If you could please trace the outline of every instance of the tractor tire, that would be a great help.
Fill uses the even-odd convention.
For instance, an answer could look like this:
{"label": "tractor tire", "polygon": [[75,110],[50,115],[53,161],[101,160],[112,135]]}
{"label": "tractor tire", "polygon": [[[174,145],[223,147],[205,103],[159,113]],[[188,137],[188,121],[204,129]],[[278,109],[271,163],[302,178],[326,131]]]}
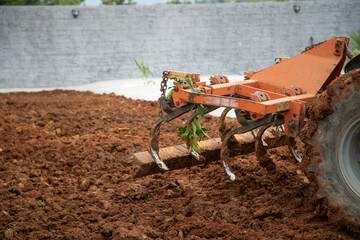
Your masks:
{"label": "tractor tire", "polygon": [[328,217],[334,219],[352,223],[356,226],[360,226],[360,69],[356,69],[345,74],[334,80],[318,98],[313,103],[309,110],[309,120],[305,126],[301,134],[303,138],[311,139],[309,143],[313,146],[310,155],[310,170],[315,173],[318,188],[317,196],[325,200]]}

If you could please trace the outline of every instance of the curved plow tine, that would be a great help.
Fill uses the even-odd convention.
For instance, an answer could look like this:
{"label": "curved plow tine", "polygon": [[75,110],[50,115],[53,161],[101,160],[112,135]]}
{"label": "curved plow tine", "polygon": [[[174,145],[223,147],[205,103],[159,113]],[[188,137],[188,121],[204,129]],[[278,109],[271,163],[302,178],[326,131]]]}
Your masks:
{"label": "curved plow tine", "polygon": [[266,124],[260,127],[261,128],[257,131],[257,135],[255,139],[255,150],[257,159],[260,165],[270,171],[274,171],[276,168],[275,162],[274,164],[272,160],[272,159],[267,156],[267,152],[265,148],[264,142],[262,138],[262,136],[266,130],[266,129],[270,127],[275,123],[271,122]]}
{"label": "curved plow tine", "polygon": [[232,170],[232,168],[230,164],[230,151],[228,147],[228,143],[231,138],[234,137],[235,134],[242,133],[241,129],[245,128],[244,127],[240,127],[231,131],[226,134],[222,141],[220,152],[220,157],[221,159],[226,172],[232,181],[236,181],[236,177]]}
{"label": "curved plow tine", "polygon": [[[219,134],[222,141],[220,156],[221,159],[226,172],[232,181],[236,180],[236,177],[232,170],[230,163],[230,151],[228,147],[228,145],[231,141],[233,143],[237,142],[235,137],[233,136],[237,133],[236,129],[233,130],[229,132],[226,126],[225,122],[225,118],[227,114],[232,108],[225,108],[225,109],[222,113],[219,119],[218,127],[219,131]],[[235,132],[232,134],[230,133]]]}
{"label": "curved plow tine", "polygon": [[[254,136],[254,138],[255,140],[258,135],[258,131],[255,129],[254,129],[251,131],[253,136]],[[267,146],[269,145],[261,138],[262,144],[262,145],[266,147]]]}
{"label": "curved plow tine", "polygon": [[255,141],[255,149],[257,157],[258,158],[259,158],[261,154],[266,154],[266,150],[264,148],[264,142],[262,138],[262,136],[268,127],[269,128],[272,124],[273,123],[269,123],[264,125],[256,132]]}
{"label": "curved plow tine", "polygon": [[293,156],[297,162],[302,162],[302,156],[298,153],[296,145],[296,142],[294,138],[289,137],[288,140],[288,147],[291,154]]}
{"label": "curved plow tine", "polygon": [[[289,137],[288,140],[288,148],[291,154],[297,162],[302,162],[302,156],[298,153],[296,145],[296,142],[294,138]],[[285,128],[283,123],[281,126],[282,131],[285,133]]]}
{"label": "curved plow tine", "polygon": [[158,144],[159,140],[159,132],[161,124],[164,120],[161,118],[154,122],[150,132],[150,143],[149,141],[150,152],[152,157],[158,166],[162,169],[166,171],[169,170],[169,169],[160,157],[159,152],[159,148]]}
{"label": "curved plow tine", "polygon": [[227,133],[222,141],[220,152],[220,157],[225,168],[226,173],[227,173],[232,181],[236,180],[236,177],[232,170],[232,168],[230,164],[230,151],[228,147],[228,143],[231,138],[236,134],[242,134],[262,126],[257,135],[258,142],[258,146],[260,143],[263,147],[261,139],[262,135],[266,129],[270,126],[274,124],[276,124],[277,119],[277,115],[278,114],[274,113],[270,115],[268,115],[262,119],[256,120],[251,123],[249,123],[249,125],[239,127]]}
{"label": "curved plow tine", "polygon": [[219,119],[218,127],[220,138],[223,140],[225,136],[227,133],[226,129],[225,118],[227,114],[232,108],[225,108],[225,109],[222,113]]}

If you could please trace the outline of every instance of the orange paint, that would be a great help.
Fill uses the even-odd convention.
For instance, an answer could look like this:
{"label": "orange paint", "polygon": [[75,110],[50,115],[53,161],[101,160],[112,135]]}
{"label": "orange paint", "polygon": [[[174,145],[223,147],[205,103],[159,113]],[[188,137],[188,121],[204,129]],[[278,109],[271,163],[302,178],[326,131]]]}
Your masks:
{"label": "orange paint", "polygon": [[339,76],[346,57],[344,51],[345,47],[349,42],[348,38],[340,37],[342,38],[334,38],[318,45],[294,57],[281,62],[261,71],[253,73],[245,73],[249,80],[211,85],[207,85],[203,82],[198,82],[194,85],[204,90],[205,94],[195,93],[188,89],[184,89],[180,84],[176,84],[178,91],[174,91],[172,96],[176,107],[181,107],[190,103],[195,103],[223,107],[229,107],[235,109],[241,109],[249,112],[253,120],[262,118],[266,115],[276,112],[284,112],[285,131],[287,135],[295,137],[298,133],[303,124],[306,108],[312,101],[317,93],[338,76]]}

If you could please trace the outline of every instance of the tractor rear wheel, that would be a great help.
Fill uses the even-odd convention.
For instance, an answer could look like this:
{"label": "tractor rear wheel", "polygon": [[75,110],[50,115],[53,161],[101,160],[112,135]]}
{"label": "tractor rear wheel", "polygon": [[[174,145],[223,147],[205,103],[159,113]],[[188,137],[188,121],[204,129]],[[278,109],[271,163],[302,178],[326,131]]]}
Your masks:
{"label": "tractor rear wheel", "polygon": [[332,82],[313,104],[310,109],[310,120],[308,124],[312,124],[314,132],[311,142],[314,151],[311,157],[311,169],[316,172],[317,180],[319,188],[318,195],[327,199],[328,206],[336,210],[337,216],[353,223],[358,226],[360,225],[360,69],[356,69],[340,77]]}

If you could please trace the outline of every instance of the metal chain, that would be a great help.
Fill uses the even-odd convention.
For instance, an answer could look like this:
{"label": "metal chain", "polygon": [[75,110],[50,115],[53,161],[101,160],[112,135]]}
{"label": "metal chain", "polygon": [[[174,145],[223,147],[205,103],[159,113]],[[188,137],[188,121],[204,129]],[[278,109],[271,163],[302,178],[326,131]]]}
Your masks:
{"label": "metal chain", "polygon": [[[167,88],[167,84],[169,72],[165,71],[164,70],[161,83],[160,87],[161,97],[159,97],[164,99],[165,97],[166,92]],[[163,115],[163,111],[161,107],[161,105],[159,111],[158,115],[160,119]],[[160,131],[160,124],[157,130],[157,137],[159,140]]]}
{"label": "metal chain", "polygon": [[[166,71],[164,71],[163,74],[162,80],[160,88],[161,96],[160,98],[165,98],[165,96],[167,88],[168,74],[170,74]],[[163,113],[163,112],[161,108],[160,106],[159,117],[162,117]]]}

